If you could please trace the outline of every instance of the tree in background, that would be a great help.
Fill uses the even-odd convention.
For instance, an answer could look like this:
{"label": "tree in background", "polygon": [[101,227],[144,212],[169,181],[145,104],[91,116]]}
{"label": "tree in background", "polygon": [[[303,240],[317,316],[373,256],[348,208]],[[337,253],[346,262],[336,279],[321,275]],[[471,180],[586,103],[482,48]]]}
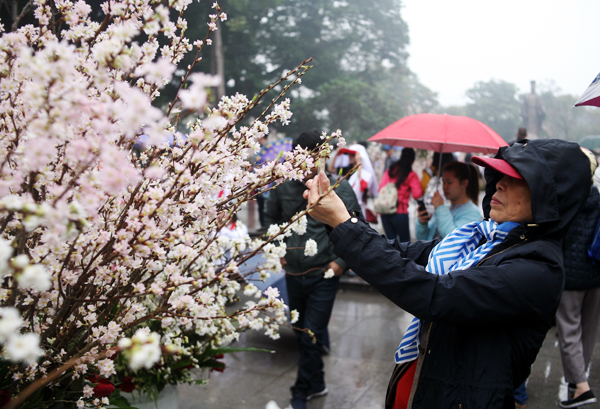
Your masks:
{"label": "tree in background", "polygon": [[320,113],[326,113],[327,124],[338,126],[344,130],[344,135],[355,140],[365,140],[390,124],[410,114],[429,112],[435,104],[435,96],[431,91],[419,84],[415,77],[410,73],[400,74],[392,70],[386,70],[377,74],[368,72],[361,75],[349,75],[335,79],[324,84],[318,88],[318,96],[304,102],[306,106],[311,106]]}
{"label": "tree in background", "polygon": [[[111,0],[102,4],[97,13],[87,2],[35,0],[34,25],[16,18],[10,32],[0,33],[0,352],[0,406],[8,408],[131,408],[117,388],[137,389],[154,397],[167,384],[198,382],[190,371],[205,368],[225,369],[218,358],[245,329],[261,330],[276,340],[280,325],[287,325],[287,312],[277,289],[260,290],[251,282],[281,270],[280,258],[285,255],[285,244],[274,245],[281,235],[306,231],[306,210],[301,210],[288,224],[271,226],[262,238],[230,238],[220,233],[230,225],[241,206],[255,197],[258,190],[290,179],[303,180],[315,163],[331,154],[330,139],[344,143],[340,133],[324,136],[323,145],[310,152],[298,148],[260,166],[251,164],[248,152],[259,152],[261,139],[276,120],[286,124],[292,115],[283,93],[306,73],[305,61],[251,100],[239,95],[222,98],[216,107],[207,106],[208,88],[217,86],[221,79],[201,72],[191,73],[211,38],[188,38],[186,9],[190,1]],[[182,86],[164,112],[151,105],[180,66]],[[192,16],[213,31],[228,17],[215,2],[208,18]],[[282,85],[281,93],[276,91],[248,127],[241,126],[242,120],[275,87]],[[198,117],[188,126],[185,139],[175,132],[182,111]],[[228,305],[244,284],[244,294],[255,299],[244,304]],[[245,263],[261,251],[266,261],[249,267]],[[191,65],[180,64],[187,52],[193,53]],[[291,311],[292,323],[298,315]]]}
{"label": "tree in background", "polygon": [[466,106],[462,105],[451,105],[453,106],[449,106],[441,107],[437,108],[435,113],[444,113],[449,115],[468,116],[467,114],[467,110]]}
{"label": "tree in background", "polygon": [[[250,95],[257,93],[281,73],[291,69],[300,61],[312,56],[314,68],[303,80],[302,86],[291,94],[294,113],[291,123],[285,130],[290,136],[310,128],[334,129],[341,128],[349,140],[365,139],[405,115],[429,111],[437,104],[435,94],[421,85],[406,66],[408,37],[407,25],[400,16],[401,0],[353,0],[337,1],[315,0],[228,0],[222,6],[228,9],[228,20],[221,23],[226,94],[232,95],[238,92]],[[198,36],[208,28],[202,25],[189,27],[192,32],[199,30]],[[208,3],[190,4],[199,14]],[[209,72],[211,64],[209,57],[199,67]],[[179,84],[175,81],[170,86],[173,91]],[[172,91],[165,89],[165,96]]]}
{"label": "tree in background", "polygon": [[600,109],[593,107],[578,107],[574,109],[574,104],[577,100],[577,96],[566,94],[562,94],[560,88],[553,82],[547,81],[540,86],[541,96],[547,114],[543,124],[543,129],[548,137],[568,140],[573,141],[579,141],[584,137],[590,135],[596,135],[600,134]]}
{"label": "tree in background", "polygon": [[[460,105],[436,108],[435,112],[466,116],[479,120],[491,127],[508,142],[513,141],[518,127],[524,126],[521,116],[521,106],[525,93],[519,93],[516,85],[505,81],[492,80],[487,82],[479,82],[465,92],[471,101],[465,105]],[[577,96],[562,93],[561,89],[552,81],[543,81],[539,87],[539,94],[546,114],[542,124],[542,129],[540,137],[579,141],[586,136],[600,134],[600,109],[593,107],[579,107],[573,109]]]}
{"label": "tree in background", "polygon": [[471,101],[466,106],[466,116],[479,120],[489,126],[507,141],[511,141],[515,139],[515,133],[522,122],[520,114],[520,103],[517,96],[518,90],[514,84],[501,80],[493,80],[485,82],[483,81],[478,82],[471,88],[466,91],[466,95]]}

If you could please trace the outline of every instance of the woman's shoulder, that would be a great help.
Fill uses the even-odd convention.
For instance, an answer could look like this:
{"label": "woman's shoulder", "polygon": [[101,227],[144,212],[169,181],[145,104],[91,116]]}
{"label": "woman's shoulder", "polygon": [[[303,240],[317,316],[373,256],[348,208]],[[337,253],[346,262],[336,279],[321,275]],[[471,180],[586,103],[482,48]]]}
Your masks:
{"label": "woman's shoulder", "polygon": [[445,205],[451,210],[452,213],[471,213],[476,212],[480,213],[480,211],[479,207],[469,200],[469,201],[461,205],[458,205],[454,207]]}
{"label": "woman's shoulder", "polygon": [[541,238],[519,243],[517,242],[510,245],[505,251],[501,251],[498,255],[495,264],[501,264],[505,262],[511,262],[518,259],[541,263],[547,265],[553,269],[560,270],[561,274],[563,270],[563,257],[561,245],[557,240]]}
{"label": "woman's shoulder", "polygon": [[461,209],[463,213],[478,214],[481,218],[481,212],[480,208],[471,201],[469,200],[465,205],[461,206]]}
{"label": "woman's shoulder", "polygon": [[466,205],[465,208],[469,210],[472,210],[479,211],[480,208],[470,200],[469,200]]}
{"label": "woman's shoulder", "polygon": [[453,219],[458,222],[462,223],[466,223],[474,221],[478,221],[482,219],[482,214],[480,209],[472,202],[468,200],[468,202],[460,206],[452,208],[449,208]]}
{"label": "woman's shoulder", "polygon": [[465,209],[467,213],[473,217],[478,220],[481,220],[482,216],[481,209],[474,203],[469,200],[468,206],[470,206],[466,209]]}

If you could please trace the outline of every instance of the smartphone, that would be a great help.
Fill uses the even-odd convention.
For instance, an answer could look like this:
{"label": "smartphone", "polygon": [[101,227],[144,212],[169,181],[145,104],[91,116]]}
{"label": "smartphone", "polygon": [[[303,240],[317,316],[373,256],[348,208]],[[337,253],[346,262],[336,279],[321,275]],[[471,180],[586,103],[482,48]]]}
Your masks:
{"label": "smartphone", "polygon": [[316,161],[318,161],[318,167],[319,171],[321,171],[325,172],[326,168],[326,159],[324,158],[320,158]]}
{"label": "smartphone", "polygon": [[[318,166],[319,172],[321,171],[325,172],[326,160],[325,158],[319,158],[318,161]],[[319,182],[319,194],[321,195],[323,194],[321,186]],[[319,180],[318,178],[318,174],[317,176],[317,180]]]}
{"label": "smartphone", "polygon": [[420,212],[425,210],[426,212],[426,207],[424,203],[423,199],[417,199],[418,209],[419,213]]}

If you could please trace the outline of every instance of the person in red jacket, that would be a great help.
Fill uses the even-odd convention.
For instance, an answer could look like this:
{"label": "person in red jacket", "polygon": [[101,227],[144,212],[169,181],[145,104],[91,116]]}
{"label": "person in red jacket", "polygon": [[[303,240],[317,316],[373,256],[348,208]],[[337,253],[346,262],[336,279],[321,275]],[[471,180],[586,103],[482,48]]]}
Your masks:
{"label": "person in red jacket", "polygon": [[409,219],[408,212],[408,205],[411,193],[414,199],[419,199],[422,195],[421,185],[417,174],[412,170],[412,166],[415,159],[415,151],[411,148],[403,148],[400,159],[393,163],[385,172],[379,186],[379,190],[388,183],[395,183],[398,194],[398,206],[395,214],[382,214],[381,218],[386,237],[390,239],[399,239],[400,243],[410,241]]}

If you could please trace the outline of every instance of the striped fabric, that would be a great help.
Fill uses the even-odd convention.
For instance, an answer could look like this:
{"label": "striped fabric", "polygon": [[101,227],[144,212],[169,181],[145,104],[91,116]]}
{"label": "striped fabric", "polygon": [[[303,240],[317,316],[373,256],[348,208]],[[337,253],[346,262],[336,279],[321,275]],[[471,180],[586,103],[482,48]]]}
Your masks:
{"label": "striped fabric", "polygon": [[[508,234],[519,223],[511,222],[506,222],[499,225],[495,221],[484,221],[470,223],[456,229],[442,240],[433,250],[429,256],[428,263],[425,270],[433,274],[442,275],[454,270],[465,270],[476,264],[484,258],[492,248],[501,243]],[[411,361],[417,358],[421,332],[423,324],[421,320],[415,317],[410,324],[395,354],[395,363],[402,363]],[[483,237],[487,241],[482,245],[477,247]]]}

